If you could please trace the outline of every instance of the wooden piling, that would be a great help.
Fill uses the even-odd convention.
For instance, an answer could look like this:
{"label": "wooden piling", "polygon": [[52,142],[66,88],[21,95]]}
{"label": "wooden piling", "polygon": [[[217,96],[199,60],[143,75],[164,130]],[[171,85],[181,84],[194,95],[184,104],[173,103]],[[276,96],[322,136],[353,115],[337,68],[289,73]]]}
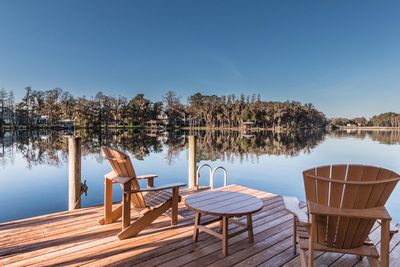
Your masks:
{"label": "wooden piling", "polygon": [[189,188],[193,188],[197,186],[196,177],[197,166],[196,153],[196,136],[192,136],[194,135],[188,137],[189,141],[188,146],[188,159],[189,163],[188,174],[188,184]]}
{"label": "wooden piling", "polygon": [[69,148],[69,192],[68,209],[71,210],[81,208],[81,199],[80,201],[81,189],[81,137],[68,136]]}

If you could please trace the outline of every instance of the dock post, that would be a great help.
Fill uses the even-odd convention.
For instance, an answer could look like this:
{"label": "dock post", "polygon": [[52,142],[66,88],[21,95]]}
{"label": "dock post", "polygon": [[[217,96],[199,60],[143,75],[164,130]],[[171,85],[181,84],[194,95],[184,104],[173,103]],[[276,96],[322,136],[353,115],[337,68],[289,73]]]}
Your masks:
{"label": "dock post", "polygon": [[188,158],[189,162],[188,175],[188,182],[189,188],[194,188],[197,186],[196,177],[197,164],[196,155],[196,136],[192,135],[188,137],[189,141],[188,146]]}
{"label": "dock post", "polygon": [[81,208],[81,202],[80,198],[81,194],[81,139],[80,137],[68,136],[69,148],[69,187],[68,209],[71,210]]}

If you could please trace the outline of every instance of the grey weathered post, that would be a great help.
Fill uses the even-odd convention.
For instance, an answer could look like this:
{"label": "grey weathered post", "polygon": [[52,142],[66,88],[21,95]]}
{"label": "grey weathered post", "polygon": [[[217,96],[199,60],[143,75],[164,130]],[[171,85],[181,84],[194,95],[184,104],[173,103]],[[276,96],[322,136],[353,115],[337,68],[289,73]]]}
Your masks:
{"label": "grey weathered post", "polygon": [[188,137],[189,141],[188,146],[188,158],[189,162],[188,175],[188,182],[189,188],[193,188],[197,186],[196,177],[197,164],[196,155],[196,136],[192,136],[194,135]]}
{"label": "grey weathered post", "polygon": [[80,201],[81,189],[81,137],[68,136],[69,146],[69,194],[68,209],[71,210],[76,209],[81,207],[81,199]]}

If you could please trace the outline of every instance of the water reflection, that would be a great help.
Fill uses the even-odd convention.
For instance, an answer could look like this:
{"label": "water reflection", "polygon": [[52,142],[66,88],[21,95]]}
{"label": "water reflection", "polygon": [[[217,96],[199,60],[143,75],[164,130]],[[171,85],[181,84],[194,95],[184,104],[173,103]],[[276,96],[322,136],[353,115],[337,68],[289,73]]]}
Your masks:
{"label": "water reflection", "polygon": [[371,140],[379,142],[381,144],[400,144],[400,130],[396,130],[392,129],[388,130],[379,129],[375,130],[368,130],[352,129],[349,129],[345,130],[337,130],[332,132],[331,135],[335,137],[352,137],[362,139],[370,138]]}
{"label": "water reflection", "polygon": [[35,165],[51,165],[58,166],[67,159],[68,146],[66,141],[60,133],[52,131],[53,132],[37,131],[33,132],[23,131],[15,131],[11,132],[7,132],[2,135],[0,139],[0,143],[1,147],[0,152],[0,156],[2,160],[2,166],[6,165],[9,161],[13,162],[16,154],[20,154],[26,162],[28,167],[30,168]]}
{"label": "water reflection", "polygon": [[[143,131],[89,131],[81,130],[74,133],[82,138],[82,156],[95,155],[96,159],[101,162],[100,150],[101,146],[110,146],[130,152],[138,160],[142,160],[152,152],[159,153],[167,149],[167,161],[171,164],[174,160],[186,147],[188,134],[198,135],[198,160],[230,160],[237,157],[241,160],[249,156],[272,155],[281,155],[296,156],[302,151],[307,153],[324,139],[325,131],[305,131],[280,133],[268,131],[260,132],[251,137],[242,135],[238,132],[232,131],[224,131],[173,132],[156,134]],[[7,132],[0,137],[0,155],[3,166],[14,159],[16,153],[21,154],[29,167],[47,164],[57,166],[67,161],[68,145],[67,138],[60,132],[42,130],[33,132],[21,131]]]}
{"label": "water reflection", "polygon": [[[145,131],[132,130],[120,131],[93,131],[79,130],[75,134],[82,137],[82,156],[94,155],[97,161],[101,162],[100,150],[101,146],[111,146],[129,152],[138,160],[142,160],[151,153],[160,153],[166,150],[166,158],[170,165],[174,160],[187,146],[187,134],[198,136],[197,146],[198,160],[222,160],[231,161],[236,158],[241,161],[250,157],[257,158],[262,155],[284,155],[292,157],[304,153],[308,153],[324,140],[327,134],[335,138],[350,137],[364,139],[369,138],[383,144],[400,144],[400,130],[382,131],[348,130],[337,130],[329,133],[319,130],[309,130],[286,132],[261,131],[251,136],[244,136],[235,131],[201,131],[191,132],[149,133]],[[26,162],[29,168],[36,165],[49,165],[58,166],[67,162],[68,142],[62,132],[43,130],[34,132],[22,131],[6,132],[0,138],[0,159],[3,166],[13,162],[16,154],[20,154]]]}
{"label": "water reflection", "polygon": [[[380,166],[400,172],[398,166],[400,151],[400,131],[341,131],[327,132],[323,131],[273,132],[258,132],[251,136],[232,131],[207,131],[158,133],[134,130],[124,131],[110,131],[96,132],[83,130],[76,132],[82,140],[82,181],[86,180],[89,187],[88,196],[82,196],[82,208],[103,203],[103,175],[109,171],[109,165],[105,163],[100,155],[100,147],[104,145],[115,147],[127,151],[132,158],[139,174],[156,173],[160,175],[159,183],[187,182],[187,135],[192,134],[197,135],[198,159],[203,162],[216,166],[221,165],[228,169],[229,182],[269,192],[285,195],[292,195],[304,200],[302,171],[309,167],[335,163],[360,163]],[[0,222],[29,217],[68,209],[68,138],[64,137],[62,132],[44,131],[30,132],[24,131],[6,132],[0,136]],[[396,221],[400,222],[399,187],[387,205]],[[22,184],[23,196],[14,193],[15,184]],[[116,186],[115,201],[119,201],[120,193]],[[13,209],[9,209],[9,203],[13,203]]]}
{"label": "water reflection", "polygon": [[263,155],[279,155],[296,156],[301,152],[308,153],[324,139],[325,132],[320,130],[310,130],[306,131],[279,132],[267,131],[262,131],[255,134],[251,137],[244,136],[237,132],[230,131],[230,132],[211,131],[195,133],[198,137],[197,150],[199,154],[197,159],[204,160],[214,160],[221,159],[230,161],[237,157],[241,161],[249,157],[257,157]]}

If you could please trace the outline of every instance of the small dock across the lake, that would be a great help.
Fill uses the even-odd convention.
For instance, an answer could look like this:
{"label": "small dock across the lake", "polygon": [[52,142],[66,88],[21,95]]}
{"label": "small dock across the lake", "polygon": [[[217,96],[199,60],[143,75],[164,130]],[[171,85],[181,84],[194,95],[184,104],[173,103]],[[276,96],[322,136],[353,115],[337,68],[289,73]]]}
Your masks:
{"label": "small dock across the lake", "polygon": [[[231,185],[223,189],[251,194],[262,199],[264,205],[262,210],[254,215],[253,220],[255,243],[249,244],[246,233],[240,234],[229,240],[229,256],[223,257],[221,253],[221,243],[219,239],[204,233],[200,233],[198,242],[192,243],[192,237],[194,218],[194,213],[188,210],[182,200],[179,211],[180,217],[178,226],[171,227],[169,217],[161,217],[149,228],[140,233],[137,237],[124,240],[119,240],[117,236],[121,226],[120,221],[109,225],[100,225],[97,220],[102,216],[103,208],[99,206],[62,212],[0,224],[0,266],[184,266],[300,266],[298,255],[293,255],[292,244],[292,228],[293,218],[284,208],[282,198],[274,194],[235,185]],[[361,260],[356,256],[331,253],[316,253],[316,266],[368,266],[366,260]],[[400,233],[391,240],[390,266],[400,266]],[[182,190],[183,197],[196,193],[194,189]],[[379,239],[379,227],[370,235],[373,240]],[[233,232],[238,226],[233,224],[229,226]],[[205,215],[204,220],[211,219]],[[217,222],[214,227],[219,227]]]}

